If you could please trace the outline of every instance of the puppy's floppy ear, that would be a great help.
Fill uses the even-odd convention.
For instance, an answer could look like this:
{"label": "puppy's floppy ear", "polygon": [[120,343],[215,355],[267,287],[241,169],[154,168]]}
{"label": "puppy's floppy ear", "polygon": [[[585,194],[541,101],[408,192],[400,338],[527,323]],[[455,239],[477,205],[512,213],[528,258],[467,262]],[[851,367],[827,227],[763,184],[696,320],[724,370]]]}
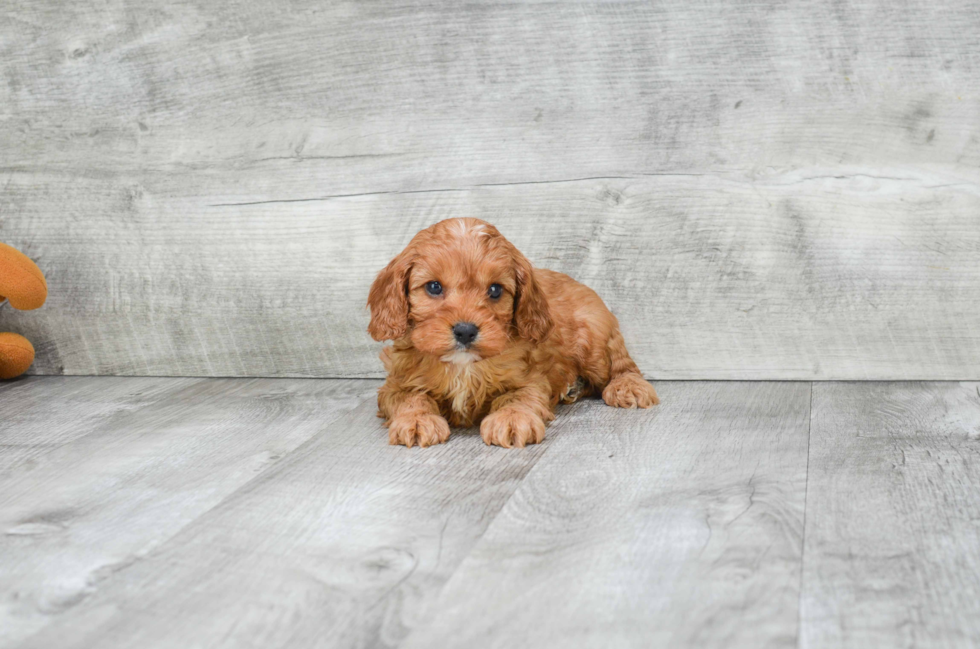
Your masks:
{"label": "puppy's floppy ear", "polygon": [[413,257],[411,244],[397,256],[380,272],[371,286],[368,299],[371,315],[368,332],[376,341],[395,340],[404,336],[408,328],[409,306],[407,296],[407,288],[408,275],[411,268]]}
{"label": "puppy's floppy ear", "polygon": [[513,252],[516,266],[516,281],[517,285],[516,306],[514,312],[514,321],[520,336],[534,343],[542,342],[554,328],[546,298],[535,280],[532,267],[529,261],[515,248]]}

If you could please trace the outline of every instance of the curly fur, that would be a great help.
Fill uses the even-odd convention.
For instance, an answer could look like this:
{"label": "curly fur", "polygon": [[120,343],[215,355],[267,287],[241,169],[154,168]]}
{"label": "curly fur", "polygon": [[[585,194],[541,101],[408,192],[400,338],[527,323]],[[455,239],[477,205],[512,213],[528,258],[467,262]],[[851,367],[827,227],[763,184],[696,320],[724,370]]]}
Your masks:
{"label": "curly fur", "polygon": [[[627,351],[617,321],[595,292],[565,275],[534,266],[490,224],[470,217],[442,221],[418,233],[404,250],[381,271],[371,287],[368,302],[372,314],[368,330],[375,340],[395,340],[380,354],[389,376],[379,392],[379,414],[387,420],[390,443],[426,446],[448,440],[450,427],[479,425],[484,442],[508,447],[540,442],[558,404],[598,392],[609,406],[646,408],[659,402],[655,390],[642,376]],[[467,348],[457,344],[451,329],[457,322],[472,322],[480,329],[476,340]],[[427,281],[440,281],[444,294],[432,297],[424,290]],[[500,299],[492,300],[486,291],[493,282],[504,287]]]}

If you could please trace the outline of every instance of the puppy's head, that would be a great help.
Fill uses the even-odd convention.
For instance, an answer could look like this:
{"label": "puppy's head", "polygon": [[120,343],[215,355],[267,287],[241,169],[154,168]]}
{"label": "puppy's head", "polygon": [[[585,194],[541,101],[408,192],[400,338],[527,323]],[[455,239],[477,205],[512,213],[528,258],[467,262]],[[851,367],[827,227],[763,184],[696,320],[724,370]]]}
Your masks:
{"label": "puppy's head", "polygon": [[515,336],[539,343],[553,328],[547,303],[536,282],[529,261],[489,223],[468,217],[442,221],[418,233],[404,250],[381,271],[371,287],[368,301],[371,311],[371,321],[368,330],[375,340],[398,339],[408,335],[415,349],[449,362],[471,362],[499,354]]}

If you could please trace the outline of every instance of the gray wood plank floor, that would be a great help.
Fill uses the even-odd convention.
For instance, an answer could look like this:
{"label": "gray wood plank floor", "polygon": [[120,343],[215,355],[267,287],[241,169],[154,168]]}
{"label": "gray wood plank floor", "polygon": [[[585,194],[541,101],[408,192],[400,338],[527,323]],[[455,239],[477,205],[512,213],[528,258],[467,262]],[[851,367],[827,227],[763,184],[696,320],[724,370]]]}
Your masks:
{"label": "gray wood plank floor", "polygon": [[804,647],[980,647],[980,387],[977,383],[893,384],[814,384],[802,608]]}
{"label": "gray wood plank floor", "polygon": [[0,386],[0,647],[892,647],[970,647],[980,640],[980,383],[842,383],[660,382],[663,405],[648,411],[619,411],[590,400],[562,409],[544,444],[518,451],[486,447],[473,430],[456,431],[448,444],[425,450],[389,446],[374,407],[375,380],[36,377]]}
{"label": "gray wood plank floor", "polygon": [[409,640],[409,647],[481,646],[504,647],[678,647],[785,646],[795,644],[802,542],[810,388],[806,383],[658,384],[664,406],[639,413],[596,406],[584,412],[574,430],[567,430],[519,489],[444,589],[435,621]]}

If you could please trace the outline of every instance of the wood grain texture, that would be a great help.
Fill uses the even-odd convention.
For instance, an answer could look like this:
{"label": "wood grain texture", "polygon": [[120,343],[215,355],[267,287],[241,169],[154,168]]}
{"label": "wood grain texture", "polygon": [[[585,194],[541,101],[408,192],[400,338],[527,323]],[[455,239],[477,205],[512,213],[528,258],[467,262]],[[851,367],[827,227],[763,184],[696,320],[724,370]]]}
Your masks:
{"label": "wood grain texture", "polygon": [[0,647],[309,647],[790,647],[974,647],[980,642],[980,383],[658,383],[663,404],[647,412],[620,411],[591,400],[562,408],[545,444],[514,452],[486,446],[474,430],[456,432],[448,444],[424,450],[389,446],[375,411],[373,381],[248,380],[32,376],[0,387]]}
{"label": "wood grain texture", "polygon": [[[485,445],[475,429],[455,434],[447,444],[425,449],[390,446],[372,401],[323,428],[319,434],[144,558],[92,587],[96,592],[23,643],[22,647],[142,647],[225,646],[270,648],[292,646],[375,647],[396,646],[412,628],[438,613],[432,606],[442,586],[534,464],[575,418],[566,418],[549,428],[549,441],[514,453]],[[562,412],[575,412],[583,406],[572,406]]]}
{"label": "wood grain texture", "polygon": [[4,325],[27,335],[37,348],[36,374],[381,376],[363,304],[372,275],[422,226],[448,216],[479,216],[494,222],[538,264],[568,273],[596,288],[617,314],[642,371],[655,378],[976,379],[980,351],[980,211],[980,11],[972,0],[838,3],[503,3],[223,2],[103,3],[32,0],[0,7],[0,234],[38,261],[49,277],[50,299],[41,312],[4,312]]}
{"label": "wood grain texture", "polygon": [[593,402],[581,411],[513,496],[443,590],[434,621],[411,636],[403,647],[796,647],[810,388],[806,383],[667,383],[658,385],[663,405],[645,412],[615,410]]}
{"label": "wood grain texture", "polygon": [[808,482],[801,643],[802,647],[977,647],[980,639],[980,383],[902,384],[815,384]]}
{"label": "wood grain texture", "polygon": [[193,379],[182,380],[151,378],[129,378],[94,380],[84,378],[24,377],[15,381],[0,383],[0,410],[3,414],[0,420],[0,479],[8,478],[11,473],[31,471],[36,468],[41,457],[54,449],[102,428],[106,423],[152,404],[169,398],[194,383]]}
{"label": "wood grain texture", "polygon": [[[142,379],[101,377],[45,377],[31,379],[0,391],[0,403],[14,407],[15,417],[0,424],[4,439],[15,437],[36,451],[0,475],[0,647],[11,647],[99,592],[101,582],[145,556],[184,528],[357,404],[373,401],[378,382],[364,381]],[[5,465],[10,450],[5,443],[0,450]]]}

